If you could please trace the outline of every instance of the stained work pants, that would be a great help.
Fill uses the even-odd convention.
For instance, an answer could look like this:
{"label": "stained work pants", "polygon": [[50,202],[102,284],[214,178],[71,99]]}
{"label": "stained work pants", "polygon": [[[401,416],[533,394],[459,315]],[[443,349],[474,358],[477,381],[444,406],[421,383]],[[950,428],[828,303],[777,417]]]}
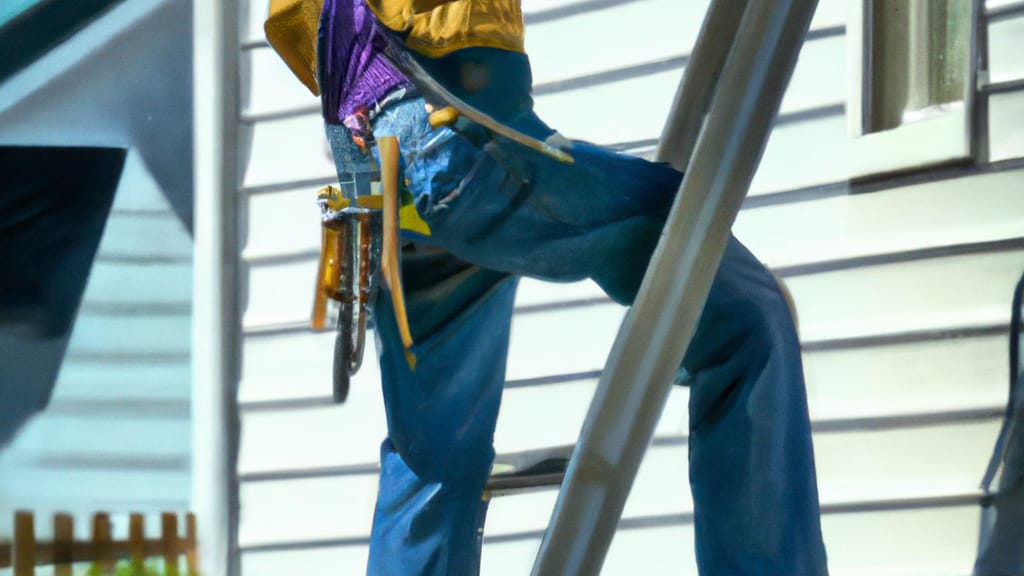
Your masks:
{"label": "stained work pants", "polygon": [[[407,365],[388,296],[377,299],[376,321],[389,436],[382,446],[380,488],[372,530],[368,575],[470,575],[479,571],[481,532],[486,506],[481,496],[494,458],[493,437],[500,401],[517,276],[530,276],[559,282],[593,278],[616,302],[632,304],[682,177],[669,166],[613,153],[582,142],[573,145],[574,164],[561,164],[509,143],[474,144],[447,128],[430,128],[422,100],[414,99],[390,107],[374,120],[375,134],[399,137],[404,177],[433,235],[403,255],[403,274],[417,364],[414,371]],[[689,482],[694,496],[697,557],[702,574],[791,575],[826,574],[809,422],[798,342],[786,302],[773,276],[734,238],[729,242],[695,335],[680,370],[679,383],[690,386]],[[351,156],[342,127],[327,127],[338,160]],[[531,112],[520,126],[544,126]]]}

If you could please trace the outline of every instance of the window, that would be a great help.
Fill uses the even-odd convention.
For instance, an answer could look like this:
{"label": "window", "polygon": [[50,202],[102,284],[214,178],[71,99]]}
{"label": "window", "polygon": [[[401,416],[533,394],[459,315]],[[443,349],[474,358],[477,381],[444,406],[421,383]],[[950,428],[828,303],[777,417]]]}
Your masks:
{"label": "window", "polygon": [[852,11],[849,30],[854,77],[850,89],[849,116],[853,138],[851,177],[861,177],[877,173],[908,170],[944,162],[972,159],[976,40],[977,2],[965,0],[863,0],[851,3]]}

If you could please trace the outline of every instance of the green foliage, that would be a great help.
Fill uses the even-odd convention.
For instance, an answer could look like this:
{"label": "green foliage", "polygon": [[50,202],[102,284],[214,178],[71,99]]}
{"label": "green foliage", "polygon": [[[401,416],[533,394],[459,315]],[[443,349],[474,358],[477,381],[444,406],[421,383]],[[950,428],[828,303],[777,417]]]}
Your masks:
{"label": "green foliage", "polygon": [[162,570],[162,563],[158,564],[143,564],[125,560],[118,562],[113,573],[105,571],[98,565],[94,564],[86,571],[86,576],[199,576],[187,571],[180,571],[177,566],[172,566],[165,570]]}

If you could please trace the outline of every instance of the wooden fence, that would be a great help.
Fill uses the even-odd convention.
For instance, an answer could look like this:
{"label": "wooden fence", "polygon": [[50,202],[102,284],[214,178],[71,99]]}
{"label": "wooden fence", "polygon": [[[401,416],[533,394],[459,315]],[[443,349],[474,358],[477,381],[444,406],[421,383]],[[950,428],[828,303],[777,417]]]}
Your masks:
{"label": "wooden fence", "polygon": [[92,518],[91,541],[74,540],[74,520],[70,514],[56,514],[53,518],[53,541],[37,540],[35,536],[35,518],[31,512],[16,512],[13,543],[0,543],[0,568],[14,567],[14,576],[34,576],[36,566],[53,565],[55,576],[72,576],[72,563],[92,563],[103,574],[113,574],[118,561],[127,560],[141,569],[149,558],[162,558],[164,562],[164,575],[178,576],[179,556],[185,555],[188,575],[198,576],[195,515],[185,515],[185,538],[179,536],[178,515],[164,512],[161,516],[161,538],[148,540],[145,536],[145,522],[143,514],[131,514],[129,518],[129,534],[126,540],[113,539],[109,513],[97,513]]}

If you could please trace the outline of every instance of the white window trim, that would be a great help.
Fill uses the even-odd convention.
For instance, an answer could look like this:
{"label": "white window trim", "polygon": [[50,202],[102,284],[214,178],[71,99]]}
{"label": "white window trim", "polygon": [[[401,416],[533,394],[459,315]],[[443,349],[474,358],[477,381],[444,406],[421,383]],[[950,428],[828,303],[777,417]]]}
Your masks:
{"label": "white window trim", "polygon": [[979,40],[978,27],[982,0],[971,0],[970,53],[963,104],[952,106],[936,117],[907,124],[888,130],[867,134],[863,132],[865,95],[870,92],[870,80],[865,73],[865,64],[869,55],[865,41],[867,5],[870,0],[848,2],[849,11],[847,31],[849,41],[850,77],[847,114],[851,144],[850,148],[849,177],[855,179],[877,174],[910,171],[940,164],[973,160],[976,156],[976,130],[974,109],[976,105]]}

